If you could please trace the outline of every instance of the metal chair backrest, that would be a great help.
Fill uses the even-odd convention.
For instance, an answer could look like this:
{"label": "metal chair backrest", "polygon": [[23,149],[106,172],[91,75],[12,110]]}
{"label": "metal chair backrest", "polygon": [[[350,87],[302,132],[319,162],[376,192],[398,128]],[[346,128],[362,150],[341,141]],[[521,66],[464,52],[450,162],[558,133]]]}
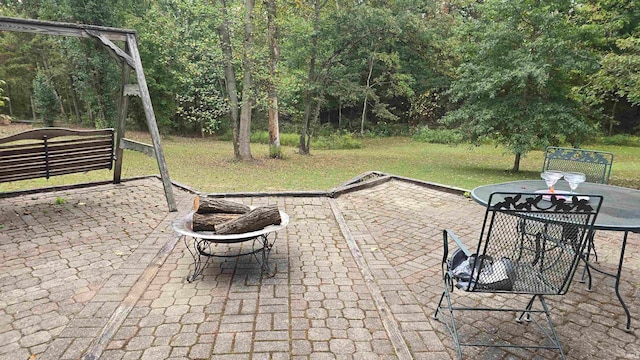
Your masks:
{"label": "metal chair backrest", "polygon": [[593,228],[593,224],[601,205],[602,197],[595,195],[582,195],[566,201],[555,196],[548,197],[534,193],[493,193],[490,197],[477,250],[479,265],[473,266],[476,273],[470,278],[477,279],[475,286],[464,290],[483,292],[510,292],[515,293],[561,295],[567,291],[580,257],[585,247],[586,236]]}
{"label": "metal chair backrest", "polygon": [[551,147],[546,148],[543,166],[543,171],[548,170],[554,170],[580,172],[586,174],[586,181],[594,183],[608,184],[613,160],[613,153],[593,150],[571,148]]}

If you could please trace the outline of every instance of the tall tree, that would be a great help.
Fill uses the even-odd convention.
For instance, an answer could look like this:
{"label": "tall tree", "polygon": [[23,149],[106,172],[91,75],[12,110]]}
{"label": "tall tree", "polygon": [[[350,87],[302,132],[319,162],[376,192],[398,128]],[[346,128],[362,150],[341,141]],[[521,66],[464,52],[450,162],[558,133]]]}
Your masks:
{"label": "tall tree", "polygon": [[[74,38],[63,38],[58,40],[63,48],[68,59],[64,73],[72,73],[74,89],[86,107],[90,125],[96,127],[114,126],[116,113],[115,107],[120,78],[117,64],[110,57],[102,45],[95,41],[89,40],[81,41]],[[39,19],[105,26],[117,27],[124,23],[124,13],[120,11],[110,3],[98,0],[41,0],[38,15]],[[65,75],[63,84],[68,85],[68,79]]]}
{"label": "tall tree", "polygon": [[307,83],[304,96],[304,115],[303,115],[299,146],[299,153],[305,155],[310,155],[311,135],[309,132],[309,127],[312,116],[312,109],[314,102],[319,104],[319,99],[317,99],[316,88],[316,64],[318,53],[318,41],[320,21],[320,16],[322,8],[327,4],[328,0],[312,0],[313,9],[312,12],[312,23],[313,29],[311,35],[311,40],[307,78]]}
{"label": "tall tree", "polygon": [[55,90],[49,78],[44,73],[39,71],[33,81],[33,90],[34,106],[37,112],[42,118],[44,122],[47,126],[53,126],[55,118],[59,112],[58,99],[56,95]]}
{"label": "tall tree", "polygon": [[278,101],[277,84],[278,74],[279,42],[277,19],[277,11],[276,0],[265,0],[267,11],[267,34],[269,50],[269,77],[267,81],[268,102],[269,134],[270,156],[276,158],[282,157],[280,145],[279,122]]}
{"label": "tall tree", "polygon": [[580,105],[571,95],[571,91],[581,75],[594,71],[594,58],[580,48],[581,35],[568,19],[570,12],[569,3],[562,1],[541,2],[534,0],[507,2],[489,0],[473,8],[479,15],[478,19],[469,17],[459,28],[458,36],[461,42],[458,50],[463,61],[456,72],[458,77],[453,83],[449,93],[453,100],[459,102],[459,108],[447,114],[443,120],[446,124],[459,126],[468,140],[479,143],[486,139],[491,139],[504,146],[514,154],[513,172],[519,170],[521,156],[532,150],[564,140],[577,146],[594,129],[580,112]]}
{"label": "tall tree", "polygon": [[227,92],[229,99],[229,106],[232,126],[234,155],[236,159],[241,159],[239,136],[240,121],[239,110],[239,102],[235,72],[233,62],[233,50],[231,41],[229,13],[226,0],[220,0],[222,12],[222,21],[217,29],[223,54],[224,64],[224,75]]}
{"label": "tall tree", "polygon": [[242,101],[240,117],[239,142],[240,160],[246,161],[252,159],[250,147],[250,142],[253,99],[253,81],[251,72],[253,67],[254,45],[254,27],[253,12],[255,4],[255,0],[245,0],[245,14],[243,52],[243,78]]}

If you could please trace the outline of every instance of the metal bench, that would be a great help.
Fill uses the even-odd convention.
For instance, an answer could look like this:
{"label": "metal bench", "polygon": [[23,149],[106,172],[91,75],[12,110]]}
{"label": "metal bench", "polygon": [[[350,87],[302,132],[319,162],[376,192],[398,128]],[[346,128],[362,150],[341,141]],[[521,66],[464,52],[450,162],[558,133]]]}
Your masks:
{"label": "metal bench", "polygon": [[48,178],[55,176],[101,169],[112,169],[114,158],[114,129],[92,130],[75,130],[63,128],[40,128],[0,138],[0,182],[6,182],[39,178]]}

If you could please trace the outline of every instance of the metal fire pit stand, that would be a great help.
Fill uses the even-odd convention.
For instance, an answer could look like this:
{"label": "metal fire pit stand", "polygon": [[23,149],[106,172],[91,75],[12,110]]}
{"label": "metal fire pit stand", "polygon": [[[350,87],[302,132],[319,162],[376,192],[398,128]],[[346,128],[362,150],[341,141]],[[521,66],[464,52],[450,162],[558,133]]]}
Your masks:
{"label": "metal fire pit stand", "polygon": [[[193,211],[182,218],[177,220],[172,224],[174,231],[181,235],[187,249],[193,258],[194,264],[194,271],[187,276],[187,281],[192,282],[199,276],[200,276],[207,265],[211,257],[219,257],[223,258],[236,257],[247,255],[253,255],[257,261],[261,266],[261,272],[266,274],[270,277],[275,276],[275,271],[270,273],[269,260],[270,252],[277,238],[277,232],[287,226],[289,222],[289,216],[280,210],[281,223],[278,225],[270,225],[260,230],[238,234],[219,235],[209,231],[193,231],[192,223]],[[218,244],[227,244],[247,242],[251,240],[252,244],[251,250],[236,254],[214,253],[213,248]]]}

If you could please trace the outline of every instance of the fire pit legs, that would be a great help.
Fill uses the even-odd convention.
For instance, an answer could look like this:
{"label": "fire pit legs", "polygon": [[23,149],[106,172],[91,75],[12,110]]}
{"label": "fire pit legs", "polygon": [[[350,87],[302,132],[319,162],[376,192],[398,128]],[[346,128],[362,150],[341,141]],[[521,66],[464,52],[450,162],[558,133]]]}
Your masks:
{"label": "fire pit legs", "polygon": [[[181,235],[186,247],[193,259],[194,267],[193,272],[189,273],[186,280],[192,282],[201,275],[209,262],[211,257],[237,257],[245,255],[253,255],[261,268],[261,274],[271,277],[275,275],[276,269],[275,265],[272,272],[269,262],[270,254],[278,235],[278,231],[283,229],[289,224],[289,217],[286,213],[279,211],[280,219],[280,223],[276,225],[269,225],[257,230],[243,233],[225,234],[217,234],[212,231],[193,231],[193,211],[182,218],[174,221],[172,225],[174,230]],[[222,244],[231,246],[242,242],[252,241],[251,250],[245,251],[239,248],[238,253],[229,254],[228,247],[221,251],[215,247]]]}
{"label": "fire pit legs", "polygon": [[[187,282],[192,282],[203,273],[204,268],[207,266],[211,257],[219,257],[223,258],[236,257],[247,255],[253,255],[256,260],[261,266],[261,273],[265,274],[269,277],[273,277],[276,271],[275,266],[272,273],[269,263],[269,258],[271,250],[277,238],[277,233],[273,232],[260,235],[255,237],[243,239],[236,242],[252,241],[252,250],[236,254],[228,254],[214,253],[212,248],[217,244],[214,240],[187,236],[183,234],[183,239],[186,247],[193,259],[194,265],[194,269],[187,277]],[[273,240],[268,238],[273,234]]]}

